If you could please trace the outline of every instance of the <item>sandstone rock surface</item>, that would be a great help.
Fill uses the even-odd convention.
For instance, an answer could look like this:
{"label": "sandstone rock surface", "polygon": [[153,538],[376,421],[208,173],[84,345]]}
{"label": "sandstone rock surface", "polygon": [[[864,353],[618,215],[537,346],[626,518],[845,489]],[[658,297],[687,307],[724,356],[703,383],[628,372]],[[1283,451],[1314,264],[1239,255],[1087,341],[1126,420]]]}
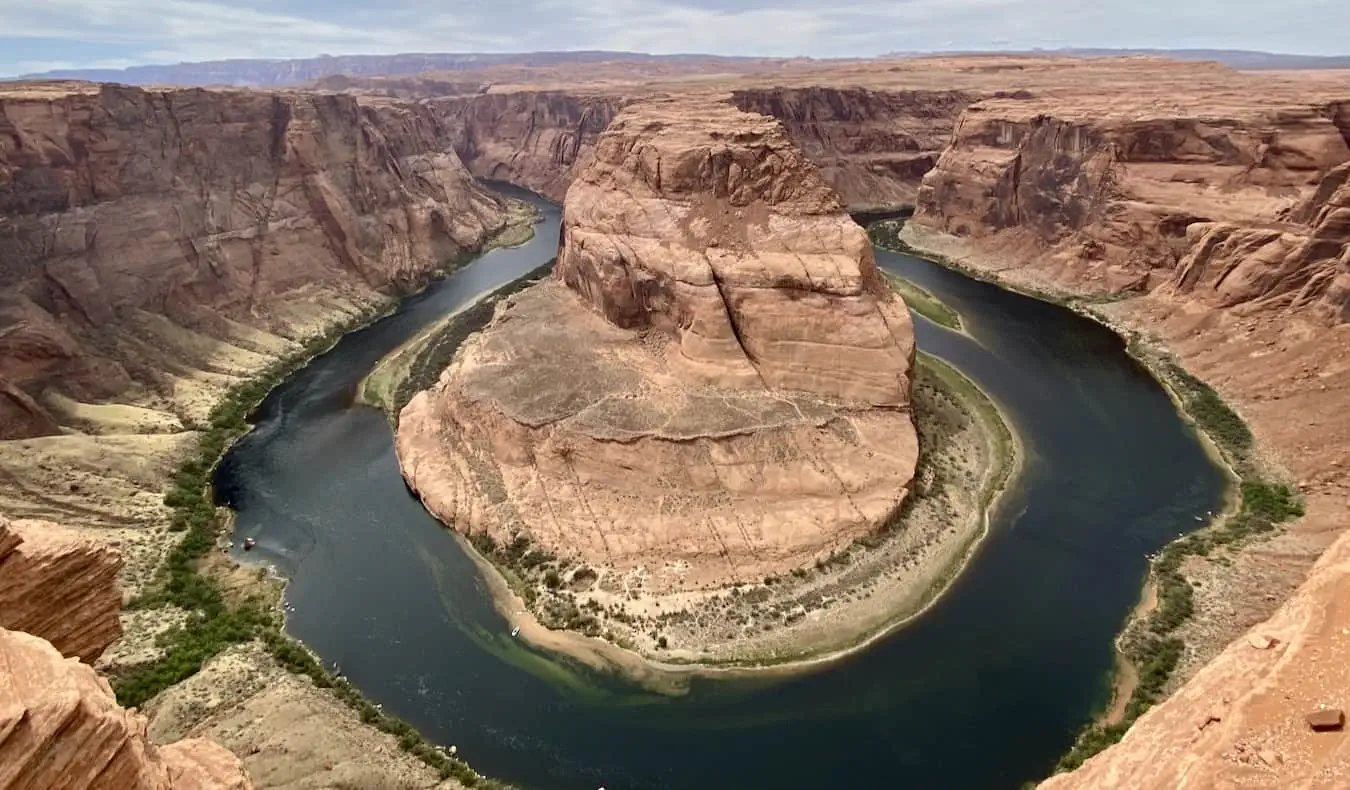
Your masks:
{"label": "sandstone rock surface", "polygon": [[146,721],[142,715],[118,707],[108,682],[76,659],[63,658],[48,642],[32,635],[0,628],[0,786],[9,790],[41,790],[64,787],[86,790],[249,790],[252,786],[237,758],[222,747],[206,740],[187,740],[160,749],[148,742]]}
{"label": "sandstone rock surface", "polygon": [[396,445],[406,478],[434,513],[464,533],[484,532],[503,544],[522,534],[547,552],[630,573],[648,590],[669,591],[756,581],[827,555],[875,529],[899,507],[913,474],[918,446],[907,408],[914,343],[908,312],[880,278],[864,233],[777,122],[708,98],[635,104],[619,115],[598,142],[593,159],[568,191],[556,276],[507,300],[485,332],[467,341],[435,387],[415,397],[401,415]]}
{"label": "sandstone rock surface", "polygon": [[122,563],[115,550],[54,523],[38,521],[11,521],[0,515],[0,628],[28,632],[49,641],[63,654],[91,663],[121,634],[119,618],[123,599],[116,578]]}
{"label": "sandstone rock surface", "polygon": [[112,399],[135,385],[171,391],[183,361],[166,358],[168,342],[151,330],[167,322],[204,338],[197,345],[248,335],[242,327],[290,333],[285,306],[315,302],[316,294],[359,293],[420,282],[464,250],[473,249],[506,220],[503,202],[475,183],[450,149],[450,132],[426,108],[333,95],[192,90],[149,91],[124,86],[17,82],[0,91],[0,294],[0,413],[22,417],[4,422],[3,439],[53,432],[52,419],[12,392],[19,390],[36,400],[49,387],[79,400]]}
{"label": "sandstone rock surface", "polygon": [[1030,264],[1062,285],[1099,292],[1150,291],[1173,281],[1173,293],[1216,289],[1213,301],[1224,307],[1270,299],[1334,314],[1344,309],[1344,283],[1337,269],[1344,229],[1335,215],[1335,193],[1345,179],[1333,170],[1350,156],[1344,105],[1276,95],[1260,100],[1237,101],[1230,97],[1194,97],[1196,105],[1183,112],[1141,96],[1031,100],[990,99],[970,106],[962,116],[951,145],[924,178],[913,223],[972,240],[983,252],[1006,255],[1009,267]]}

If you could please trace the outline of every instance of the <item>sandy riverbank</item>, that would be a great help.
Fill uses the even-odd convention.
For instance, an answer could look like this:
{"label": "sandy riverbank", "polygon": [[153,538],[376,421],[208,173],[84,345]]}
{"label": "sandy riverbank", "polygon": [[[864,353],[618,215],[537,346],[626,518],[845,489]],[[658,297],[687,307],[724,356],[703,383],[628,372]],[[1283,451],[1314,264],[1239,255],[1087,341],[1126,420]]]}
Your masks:
{"label": "sandy riverbank", "polygon": [[[935,358],[922,356],[913,400],[922,449],[914,493],[901,513],[878,536],[858,543],[831,563],[727,590],[659,596],[636,589],[605,590],[602,577],[571,593],[579,611],[591,614],[589,635],[573,630],[546,627],[525,602],[531,591],[512,568],[495,565],[463,540],[482,569],[498,608],[523,641],[598,670],[622,674],[657,692],[681,694],[693,674],[736,672],[794,672],[814,669],[861,649],[912,620],[934,603],[977,551],[1001,492],[1012,482],[1024,453],[1001,411],[965,377]],[[646,640],[633,637],[641,629]],[[497,646],[510,652],[509,642]]]}

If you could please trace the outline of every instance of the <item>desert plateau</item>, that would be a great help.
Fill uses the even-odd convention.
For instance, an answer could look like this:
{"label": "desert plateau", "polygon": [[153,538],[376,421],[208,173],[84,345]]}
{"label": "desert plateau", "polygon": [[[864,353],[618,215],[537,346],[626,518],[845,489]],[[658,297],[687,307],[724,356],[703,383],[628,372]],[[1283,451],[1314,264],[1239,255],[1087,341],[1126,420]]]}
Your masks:
{"label": "desert plateau", "polygon": [[217,61],[0,80],[0,790],[95,789],[921,787],[1078,789],[1341,788],[1350,783],[1350,661],[1350,243],[1350,68],[1338,61],[1224,53],[896,53],[840,58],[695,56],[573,51],[509,55],[383,55]]}

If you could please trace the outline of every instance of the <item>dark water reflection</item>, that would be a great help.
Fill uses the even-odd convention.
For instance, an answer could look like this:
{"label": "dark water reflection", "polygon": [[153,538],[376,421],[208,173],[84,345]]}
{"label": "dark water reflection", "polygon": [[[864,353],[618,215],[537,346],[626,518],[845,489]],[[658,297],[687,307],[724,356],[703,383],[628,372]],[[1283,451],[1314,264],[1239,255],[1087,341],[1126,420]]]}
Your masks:
{"label": "dark water reflection", "polygon": [[930,289],[963,314],[971,339],[918,321],[919,346],[950,361],[993,395],[1016,425],[1028,453],[1021,476],[1001,507],[990,538],[948,595],[922,619],[864,652],[811,674],[768,680],[695,680],[687,697],[664,699],[530,652],[508,636],[472,564],[452,537],[408,494],[397,469],[388,425],[379,412],[350,405],[354,385],[382,355],[437,317],[537,267],[555,253],[558,209],[544,205],[546,217],[529,246],[494,253],[406,302],[396,315],[352,335],[279,388],[259,409],[257,429],[231,451],[215,479],[222,498],[238,510],[240,532],[258,538],[256,552],[290,576],[291,632],[339,667],[367,694],[441,744],[453,744],[480,771],[540,790],[659,788],[1013,788],[1045,771],[1104,697],[1114,635],[1136,598],[1148,554],[1194,524],[1193,516],[1218,507],[1225,482],[1159,386],[1129,357],[1115,335],[1065,310],[997,289],[917,259],[881,252],[879,262]]}

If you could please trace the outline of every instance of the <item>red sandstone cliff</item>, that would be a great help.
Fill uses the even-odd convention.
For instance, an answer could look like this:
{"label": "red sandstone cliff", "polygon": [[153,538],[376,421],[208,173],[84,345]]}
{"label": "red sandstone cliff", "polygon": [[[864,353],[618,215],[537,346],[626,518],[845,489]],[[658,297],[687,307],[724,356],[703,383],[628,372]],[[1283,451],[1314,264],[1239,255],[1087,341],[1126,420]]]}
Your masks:
{"label": "red sandstone cliff", "polygon": [[[797,145],[819,166],[823,178],[853,208],[913,204],[921,180],[947,145],[957,117],[979,95],[955,90],[893,90],[822,87],[755,87],[733,90],[732,102],[741,109],[779,119]],[[629,86],[542,90],[507,90],[428,101],[445,122],[460,129],[455,150],[476,176],[509,181],[561,201],[584,158],[621,107],[659,90],[655,87]]]}
{"label": "red sandstone cliff", "polygon": [[238,759],[216,743],[200,739],[184,740],[165,747],[154,747],[147,735],[147,722],[141,714],[118,707],[109,683],[80,661],[62,657],[48,642],[30,634],[0,628],[0,788],[7,790],[48,790],[52,788],[78,788],[82,790],[249,790],[252,786]]}
{"label": "red sandstone cliff", "polygon": [[742,109],[780,119],[796,144],[820,167],[824,178],[852,209],[914,204],[921,180],[949,144],[958,115],[979,96],[955,90],[892,90],[813,86],[801,88],[746,89],[734,91],[733,102]]}
{"label": "red sandstone cliff", "polygon": [[63,654],[91,663],[121,634],[119,619],[122,599],[116,576],[123,563],[114,550],[51,522],[29,521],[12,522],[0,515],[0,628],[29,632],[50,642]]}
{"label": "red sandstone cliff", "polygon": [[[1272,101],[1198,108],[1180,112],[1138,100],[1079,99],[1050,101],[988,100],[969,107],[958,124],[953,143],[922,182],[914,224],[968,238],[981,250],[1006,257],[1008,267],[1028,265],[1066,286],[1096,291],[1151,290],[1173,280],[1172,292],[1191,292],[1199,286],[1222,289],[1215,301],[1226,306],[1269,299],[1299,300],[1331,298],[1317,309],[1338,314],[1345,301],[1334,270],[1341,248],[1335,241],[1339,221],[1320,214],[1344,181],[1330,171],[1350,157],[1341,105]],[[1253,273],[1251,260],[1232,278],[1233,264],[1209,264],[1215,256],[1260,257],[1263,273]],[[1317,293],[1298,295],[1309,281]]]}
{"label": "red sandstone cliff", "polygon": [[559,91],[523,91],[485,94],[477,96],[434,100],[430,104],[445,122],[459,131],[454,148],[471,172],[483,178],[507,181],[561,201],[579,165],[622,106],[630,100],[626,96]]}
{"label": "red sandstone cliff", "polygon": [[423,107],[361,102],[350,96],[187,90],[151,91],[121,86],[19,83],[0,92],[0,414],[5,417],[0,437],[51,433],[54,424],[33,399],[52,386],[78,399],[112,398],[135,384],[165,389],[164,364],[142,336],[147,313],[212,338],[238,334],[230,322],[282,331],[288,323],[275,314],[282,303],[318,292],[361,292],[417,282],[503,224],[505,212],[500,200],[476,185],[450,149],[449,130]]}
{"label": "red sandstone cliff", "polygon": [[506,301],[489,327],[466,342],[433,388],[416,396],[401,413],[396,443],[405,476],[434,514],[468,534],[484,533],[503,544],[522,535],[551,554],[590,563],[611,578],[631,573],[656,594],[725,587],[810,564],[878,528],[902,503],[914,473],[918,444],[908,408],[915,339],[907,310],[879,275],[866,235],[779,123],[709,98],[646,101],[626,108],[601,136],[587,165],[568,190],[556,276]]}

